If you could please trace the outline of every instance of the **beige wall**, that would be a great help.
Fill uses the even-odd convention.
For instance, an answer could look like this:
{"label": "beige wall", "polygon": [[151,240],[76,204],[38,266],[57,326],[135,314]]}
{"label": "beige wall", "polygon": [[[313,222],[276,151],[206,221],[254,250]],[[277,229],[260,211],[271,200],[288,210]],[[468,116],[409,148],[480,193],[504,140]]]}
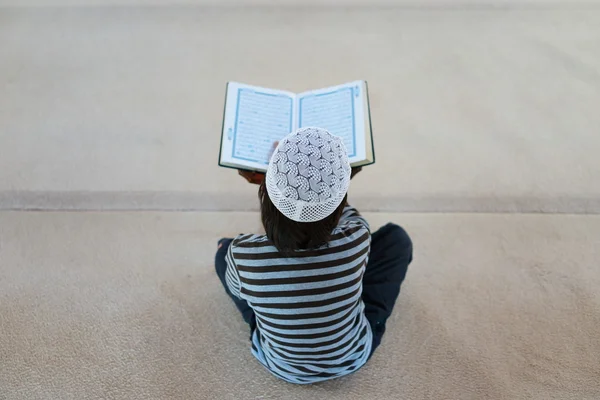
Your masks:
{"label": "beige wall", "polygon": [[520,7],[535,5],[550,5],[562,8],[578,5],[589,5],[600,4],[600,0],[0,0],[0,6],[95,6],[99,5],[103,6],[110,5],[144,6],[157,5],[162,6],[185,5],[204,6],[208,5],[227,6],[255,6],[259,5],[278,6],[383,6],[439,7],[456,7],[467,6],[472,7],[508,5]]}
{"label": "beige wall", "polygon": [[578,212],[600,208],[599,152],[600,50],[599,10],[481,10],[461,11],[390,9],[311,9],[293,10],[257,9],[231,10],[194,7],[186,8],[128,8],[0,9],[0,206],[5,208],[34,207],[98,207],[108,203],[123,207],[218,209],[247,209],[255,206],[255,188],[242,184],[233,171],[216,167],[225,81],[233,80],[300,91],[356,79],[367,79],[370,84],[377,164],[364,170],[353,185],[353,197],[371,210],[553,210]]}

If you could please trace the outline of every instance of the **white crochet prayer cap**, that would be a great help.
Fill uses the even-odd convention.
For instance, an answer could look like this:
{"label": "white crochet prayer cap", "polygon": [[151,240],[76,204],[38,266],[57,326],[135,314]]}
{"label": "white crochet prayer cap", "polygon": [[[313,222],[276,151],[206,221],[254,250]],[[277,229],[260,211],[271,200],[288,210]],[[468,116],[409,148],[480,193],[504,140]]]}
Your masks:
{"label": "white crochet prayer cap", "polygon": [[290,219],[299,222],[312,222],[321,220],[332,214],[340,204],[347,193],[350,181],[351,171],[346,150],[341,138],[333,135],[324,129],[312,127],[298,129],[280,141],[271,158],[266,175],[266,186],[269,197],[277,209]]}

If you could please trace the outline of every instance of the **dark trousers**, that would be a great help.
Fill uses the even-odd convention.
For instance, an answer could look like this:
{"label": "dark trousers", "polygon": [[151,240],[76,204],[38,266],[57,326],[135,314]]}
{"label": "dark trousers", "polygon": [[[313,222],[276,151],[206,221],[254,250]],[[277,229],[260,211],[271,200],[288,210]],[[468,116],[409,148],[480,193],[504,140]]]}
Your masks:
{"label": "dark trousers", "polygon": [[[408,266],[412,260],[412,241],[404,229],[397,225],[390,223],[372,234],[372,238],[369,259],[363,278],[363,287],[362,298],[365,305],[365,315],[371,327],[373,334],[371,355],[380,344],[386,328],[386,321],[390,316],[400,291],[400,287],[405,278]],[[216,271],[227,293],[231,297],[243,318],[250,326],[252,332],[256,327],[255,315],[253,311],[245,300],[237,299],[228,289],[225,278],[226,268],[225,256],[232,239],[221,239],[218,243],[223,245],[217,251],[215,262]]]}
{"label": "dark trousers", "polygon": [[227,285],[225,276],[226,274],[227,265],[225,259],[229,247],[233,239],[224,238],[219,240],[218,244],[222,246],[217,251],[215,258],[215,264],[216,272],[225,289],[226,292],[233,301],[236,306],[241,313],[244,321],[250,325],[251,333],[256,327],[256,323],[254,311],[250,307],[246,301],[238,298],[232,294]]}

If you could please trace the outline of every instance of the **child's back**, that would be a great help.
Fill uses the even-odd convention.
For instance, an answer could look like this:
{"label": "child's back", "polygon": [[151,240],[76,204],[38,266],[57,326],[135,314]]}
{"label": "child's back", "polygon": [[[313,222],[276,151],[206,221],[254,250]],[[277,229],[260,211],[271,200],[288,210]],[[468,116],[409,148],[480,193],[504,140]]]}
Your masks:
{"label": "child's back", "polygon": [[346,207],[338,225],[333,231],[328,244],[317,249],[297,251],[292,259],[282,255],[265,235],[241,235],[229,246],[228,259],[227,282],[232,294],[246,300],[254,312],[257,326],[252,335],[252,352],[272,373],[288,381],[296,383],[309,383],[345,375],[361,367],[367,360],[370,354],[372,338],[361,297],[363,276],[370,248],[370,235],[367,222],[352,207]]}

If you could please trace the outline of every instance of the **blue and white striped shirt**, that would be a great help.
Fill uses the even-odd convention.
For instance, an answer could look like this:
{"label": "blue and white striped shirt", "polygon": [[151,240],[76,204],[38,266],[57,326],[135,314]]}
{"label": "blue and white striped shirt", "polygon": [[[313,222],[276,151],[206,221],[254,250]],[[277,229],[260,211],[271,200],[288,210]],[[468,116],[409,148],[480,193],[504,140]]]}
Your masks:
{"label": "blue and white striped shirt", "polygon": [[255,312],[257,327],[252,336],[252,353],[274,375],[289,382],[303,384],[312,383],[344,376],[360,368],[366,363],[371,349],[372,333],[364,312],[364,304],[361,298],[362,290],[362,279],[368,259],[371,238],[368,224],[353,207],[346,206],[338,225],[334,230],[328,244],[316,249],[297,251],[292,259],[281,255],[265,235],[240,235],[232,243],[226,256],[227,266],[226,280],[229,288],[234,295],[245,300]]}

